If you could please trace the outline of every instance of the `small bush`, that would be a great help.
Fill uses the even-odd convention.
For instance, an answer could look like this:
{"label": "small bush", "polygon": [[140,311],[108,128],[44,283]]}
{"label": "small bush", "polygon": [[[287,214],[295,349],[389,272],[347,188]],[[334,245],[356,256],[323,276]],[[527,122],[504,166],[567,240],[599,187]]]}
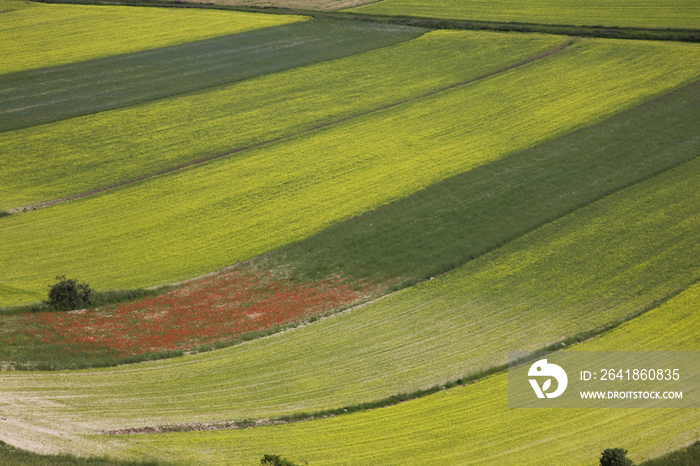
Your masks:
{"label": "small bush", "polygon": [[632,460],[628,459],[626,455],[628,451],[620,448],[616,448],[612,449],[607,449],[603,451],[600,460],[600,466],[634,466]]}
{"label": "small bush", "polygon": [[48,300],[46,304],[58,310],[63,310],[70,309],[75,310],[91,304],[94,292],[92,288],[86,283],[78,283],[77,279],[67,279],[66,276],[56,276],[57,283],[49,287]]}
{"label": "small bush", "polygon": [[278,455],[271,455],[265,454],[261,460],[261,465],[268,466],[298,466],[298,465],[288,460],[283,458]]}

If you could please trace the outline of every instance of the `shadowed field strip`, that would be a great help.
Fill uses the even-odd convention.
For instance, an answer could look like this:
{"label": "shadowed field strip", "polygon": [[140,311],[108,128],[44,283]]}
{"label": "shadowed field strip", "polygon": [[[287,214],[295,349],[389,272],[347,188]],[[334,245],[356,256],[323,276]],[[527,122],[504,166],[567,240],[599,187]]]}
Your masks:
{"label": "shadowed field strip", "polygon": [[555,49],[563,43],[560,37],[539,35],[526,37],[500,35],[435,32],[409,42],[354,56],[266,76],[199,94],[171,99],[131,109],[126,109],[0,134],[0,208],[6,209],[59,198],[149,176],[187,164],[228,154],[354,116],[480,77]]}
{"label": "shadowed field strip", "polygon": [[[700,280],[700,192],[697,188],[700,159],[695,160],[621,191],[524,236],[446,276],[393,295],[368,306],[291,331],[224,350],[149,364],[72,373],[1,373],[2,416],[11,419],[10,424],[28,426],[19,430],[30,439],[36,439],[42,430],[57,425],[76,434],[135,427],[273,417],[283,414],[345,406],[434,385],[505,362],[507,349],[532,350],[642,311]],[[65,439],[53,434],[47,437],[47,445],[66,445]]]}
{"label": "shadowed field strip", "polygon": [[[696,60],[679,65],[677,53],[691,57],[700,49],[669,44],[639,43],[590,40],[575,45],[563,52],[472,84],[268,146],[88,198],[0,220],[0,233],[6,240],[0,246],[0,278],[5,286],[36,293],[37,299],[55,274],[78,276],[100,289],[146,286],[202,275],[300,239],[324,228],[407,195],[436,182],[599,121],[697,77]],[[0,305],[17,304],[22,295],[6,296]]]}
{"label": "shadowed field strip", "polygon": [[694,0],[666,0],[662,2],[653,0],[627,1],[585,0],[505,0],[487,1],[441,0],[386,0],[361,7],[348,10],[361,13],[411,16],[482,21],[496,21],[561,25],[654,28],[700,29],[700,9]]}
{"label": "shadowed field strip", "polygon": [[[700,409],[558,409],[508,409],[506,374],[499,374],[467,387],[458,388],[388,408],[324,420],[243,430],[145,435],[103,439],[93,436],[95,442],[113,442],[124,457],[176,459],[214,465],[234,463],[253,466],[264,452],[274,451],[294,461],[318,465],[350,464],[357,465],[425,465],[437,461],[452,465],[486,464],[521,465],[540,465],[545,457],[547,462],[579,466],[597,465],[601,450],[623,445],[635,462],[655,457],[693,442],[699,434]],[[631,350],[698,351],[700,344],[696,330],[700,322],[696,307],[700,294],[700,285],[694,285],[671,301],[605,335],[576,347],[576,350],[602,351]]]}
{"label": "shadowed field strip", "polygon": [[253,14],[249,13],[158,8],[129,8],[110,6],[37,4],[22,9],[5,13],[0,28],[0,41],[3,45],[3,59],[0,63],[0,74],[9,73],[36,68],[43,68],[101,57],[155,48],[300,21],[305,18],[298,16]]}
{"label": "shadowed field strip", "polygon": [[267,28],[150,50],[86,61],[46,69],[32,70],[0,75],[0,131],[22,128],[158,99],[237,81],[391,45],[414,38],[424,33],[423,29],[345,21],[304,21],[271,28]]}

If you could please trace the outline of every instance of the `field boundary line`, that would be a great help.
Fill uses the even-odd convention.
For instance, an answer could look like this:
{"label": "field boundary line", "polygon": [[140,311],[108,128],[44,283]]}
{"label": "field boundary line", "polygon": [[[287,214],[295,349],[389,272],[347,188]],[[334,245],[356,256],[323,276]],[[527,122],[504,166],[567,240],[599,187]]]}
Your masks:
{"label": "field boundary line", "polygon": [[353,119],[362,117],[423,99],[457,88],[492,77],[543,59],[549,56],[565,50],[571,47],[574,42],[570,39],[557,48],[526,60],[469,80],[453,84],[449,86],[431,91],[424,94],[365,111],[312,127],[301,131],[230,150],[136,178],[104,187],[65,197],[10,209],[4,211],[9,214],[21,213],[47,207],[58,204],[87,197],[171,173],[183,169],[199,165],[231,155],[289,139],[342,123]]}

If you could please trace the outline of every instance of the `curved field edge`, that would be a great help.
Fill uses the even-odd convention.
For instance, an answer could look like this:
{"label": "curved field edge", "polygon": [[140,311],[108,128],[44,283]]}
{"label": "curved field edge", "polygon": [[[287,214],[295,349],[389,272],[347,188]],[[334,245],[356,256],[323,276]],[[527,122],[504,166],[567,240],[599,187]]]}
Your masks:
{"label": "curved field edge", "polygon": [[216,422],[237,419],[274,417],[284,414],[353,404],[436,384],[504,362],[507,349],[533,350],[570,335],[639,313],[696,282],[700,277],[697,264],[700,211],[696,182],[700,167],[700,158],[612,195],[573,213],[472,262],[452,274],[380,300],[374,304],[271,337],[211,353],[125,367],[69,373],[2,373],[3,417],[7,419],[5,435],[18,435],[36,444],[41,437],[46,447],[63,448],[97,454],[100,444],[82,435],[97,431],[146,426]]}
{"label": "curved field edge", "polygon": [[[196,459],[202,464],[221,464],[232,459],[242,465],[253,464],[262,451],[274,450],[297,462],[307,461],[313,464],[422,464],[437,460],[454,465],[495,462],[499,464],[536,465],[545,457],[550,462],[592,466],[596,463],[602,450],[616,446],[624,446],[635,461],[652,458],[691,443],[698,437],[698,409],[524,410],[509,409],[507,403],[507,376],[502,373],[467,387],[458,388],[389,408],[324,420],[243,430],[120,437],[121,449],[131,444],[130,451],[122,450],[126,457],[146,457]],[[579,350],[618,350],[621,346],[628,350],[698,350],[698,338],[693,330],[698,324],[698,315],[692,311],[700,295],[700,287],[695,286],[664,305],[606,335],[578,346]],[[94,437],[96,441],[110,442],[112,440]],[[659,333],[657,328],[669,328],[667,332]]]}
{"label": "curved field edge", "polygon": [[43,68],[102,57],[155,48],[305,20],[306,18],[298,16],[269,15],[239,12],[150,8],[128,8],[116,6],[62,5],[36,3],[27,8],[4,13],[0,27],[0,40],[3,44],[4,55],[0,67],[0,74],[38,68]]}
{"label": "curved field edge", "polygon": [[[340,224],[258,259],[241,264],[230,271],[238,273],[293,278],[301,289],[308,289],[309,279],[322,283],[344,277],[343,282],[376,296],[377,290],[370,291],[374,285],[404,287],[443,273],[546,223],[622,188],[695,157],[700,146],[700,135],[694,122],[700,117],[700,82],[534,149],[481,167],[427,188],[409,197],[362,216]],[[174,356],[182,353],[155,353],[176,348],[201,351],[200,344],[224,347],[236,342],[233,333],[225,333],[239,327],[238,321],[224,323],[204,341],[185,337],[176,320],[182,312],[202,312],[196,298],[207,283],[216,283],[226,272],[186,283],[180,288],[154,299],[86,311],[75,314],[37,314],[2,318],[0,360],[17,367],[66,368],[107,365]],[[138,355],[119,357],[95,342],[111,342],[114,350],[124,351],[143,337],[140,324],[117,332],[108,330],[123,320],[135,319],[147,326],[158,325],[158,332],[176,331],[152,348],[142,347]],[[246,310],[247,304],[236,304],[233,299],[248,302],[258,291],[245,287],[252,295],[245,297],[217,290],[212,294],[225,301],[209,306],[217,316],[239,306],[258,321],[269,313],[276,314],[275,295],[263,300],[265,312]],[[329,300],[326,304],[313,305],[313,313],[324,314],[339,303]],[[76,348],[76,338],[88,347]]]}
{"label": "curved field edge", "polygon": [[0,75],[0,132],[33,126],[161,99],[247,79],[258,76],[393,45],[422,35],[426,30],[391,25],[381,26],[361,22],[316,20],[291,23],[160,48],[107,57],[43,69]]}
{"label": "curved field edge", "polygon": [[[504,34],[497,35],[444,32],[434,32],[404,43],[323,63],[303,67],[160,102],[7,133],[0,135],[0,153],[8,154],[1,162],[2,181],[0,191],[4,208],[21,206],[137,180],[166,171],[236,153],[246,149],[293,136],[445,89],[460,83],[485,76],[555,49],[562,44],[561,38],[544,36],[514,37]],[[407,28],[390,26],[388,33],[404,34]],[[375,24],[358,28],[374,35]],[[339,28],[352,33],[357,27],[351,23]],[[312,27],[323,29],[322,25],[313,22]],[[254,59],[259,60],[262,55],[255,53]],[[45,156],[49,149],[53,157]]]}
{"label": "curved field edge", "polygon": [[0,232],[7,240],[0,245],[0,261],[3,285],[16,293],[0,301],[5,306],[36,300],[52,276],[66,274],[80,278],[97,288],[134,288],[176,281],[208,273],[301,239],[329,226],[407,196],[431,184],[593,124],[689,82],[699,75],[692,60],[679,64],[678,57],[692,58],[700,49],[675,44],[592,40],[576,44],[567,50],[494,77],[267,146],[84,199],[1,219]]}
{"label": "curved field edge", "polygon": [[543,1],[535,0],[501,0],[489,2],[466,2],[459,0],[387,0],[346,10],[358,13],[379,14],[481,21],[496,21],[560,25],[642,28],[671,29],[697,29],[700,24],[700,12],[693,0],[671,0],[661,3],[651,0],[645,0],[632,3],[619,2],[615,5],[597,0],[566,0],[562,1],[548,0]]}

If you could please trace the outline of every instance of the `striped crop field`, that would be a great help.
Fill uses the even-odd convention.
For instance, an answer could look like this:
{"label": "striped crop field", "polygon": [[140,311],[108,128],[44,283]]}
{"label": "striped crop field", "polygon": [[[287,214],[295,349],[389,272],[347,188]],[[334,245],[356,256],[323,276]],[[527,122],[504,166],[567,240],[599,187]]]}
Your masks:
{"label": "striped crop field", "polygon": [[[577,357],[600,351],[699,351],[700,243],[700,43],[700,10],[696,0],[493,0],[185,0],[0,0],[0,464],[233,465],[267,464],[262,455],[282,455],[290,465],[598,465],[602,450],[622,447],[637,464],[700,445],[700,409],[513,409],[508,406],[507,352],[544,350]],[[60,277],[89,284],[95,295],[64,305],[41,301]]]}
{"label": "striped crop field", "polygon": [[[698,78],[700,70],[697,47],[664,43],[587,40],[546,58],[479,81],[315,131],[189,169],[111,191],[89,198],[1,219],[0,234],[8,240],[0,244],[1,281],[7,293],[0,305],[11,305],[36,300],[55,274],[68,274],[86,278],[99,289],[147,286],[188,278],[222,268],[298,240],[332,224],[386,204],[436,182],[589,125]],[[162,127],[168,138],[152,148],[159,154],[220,143],[219,133],[207,133],[205,124],[174,132]],[[111,136],[103,130],[99,138]]]}
{"label": "striped crop field", "polygon": [[0,74],[8,73],[37,68],[43,68],[101,57],[155,48],[300,21],[304,17],[279,15],[266,15],[234,12],[202,11],[155,8],[123,8],[111,6],[85,6],[32,3],[27,8],[3,13],[0,29],[0,41],[3,45],[3,59],[0,63]]}
{"label": "striped crop field", "polygon": [[[275,452],[300,464],[305,461],[314,465],[417,465],[434,464],[467,465],[471,464],[540,465],[544,461],[575,466],[593,466],[599,464],[600,452],[614,445],[625,445],[635,463],[693,443],[699,434],[700,409],[508,409],[507,374],[499,374],[465,387],[457,388],[392,407],[330,419],[252,429],[131,436],[109,439],[123,456],[145,458],[154,457],[208,464],[226,464],[255,465],[264,452]],[[696,304],[700,296],[700,287],[696,284],[663,305],[601,337],[576,347],[577,350],[650,350],[699,351],[700,347],[696,329],[700,323]]]}
{"label": "striped crop field", "polygon": [[667,28],[700,30],[700,9],[694,0],[642,0],[633,2],[622,0],[507,0],[485,1],[451,0],[385,0],[349,10],[361,13],[399,16],[403,15],[420,17],[541,24],[587,26],[650,28],[663,29]]}
{"label": "striped crop field", "polygon": [[[0,209],[7,209],[75,194],[133,179],[196,160],[295,134],[325,124],[412,98],[482,76],[555,49],[564,42],[564,38],[539,35],[525,38],[446,32],[435,32],[403,44],[337,60],[265,76],[206,92],[131,108],[0,134],[0,153],[7,154],[1,161]],[[318,93],[318,88],[330,91]]]}
{"label": "striped crop field", "polygon": [[425,29],[344,21],[300,21],[293,23],[137,52],[110,56],[46,69],[35,69],[0,75],[0,132],[47,123],[182,94],[344,56],[395,44],[421,35]]}
{"label": "striped crop field", "polygon": [[[39,367],[72,367],[124,363],[132,356],[160,351],[195,350],[201,345],[221,345],[243,333],[328,312],[362,297],[375,296],[398,282],[406,286],[447,271],[543,224],[621,188],[640,181],[697,156],[700,140],[696,122],[700,117],[700,85],[696,84],[534,149],[478,168],[433,186],[376,211],[333,227],[270,254],[263,260],[250,261],[226,272],[196,280],[159,297],[76,313],[38,313],[4,317],[0,333],[0,362]],[[352,277],[352,286],[362,293],[348,293],[349,282],[337,284],[337,276]],[[295,277],[295,294],[282,280]],[[182,320],[195,315],[202,316],[188,325]],[[237,287],[234,300],[229,289]]]}
{"label": "striped crop field", "polygon": [[96,431],[151,426],[264,418],[329,408],[336,408],[431,386],[504,363],[508,348],[537,349],[562,339],[637,314],[688,288],[699,280],[700,191],[697,187],[700,159],[696,159],[616,193],[545,226],[471,262],[451,274],[385,298],[373,304],[284,333],[215,352],[155,363],[73,373],[1,374],[3,398],[7,404],[5,415],[21,434],[37,439],[25,425],[31,425],[39,432],[52,426],[65,426],[44,441],[64,448],[70,441],[94,446],[95,438],[82,437]]}

